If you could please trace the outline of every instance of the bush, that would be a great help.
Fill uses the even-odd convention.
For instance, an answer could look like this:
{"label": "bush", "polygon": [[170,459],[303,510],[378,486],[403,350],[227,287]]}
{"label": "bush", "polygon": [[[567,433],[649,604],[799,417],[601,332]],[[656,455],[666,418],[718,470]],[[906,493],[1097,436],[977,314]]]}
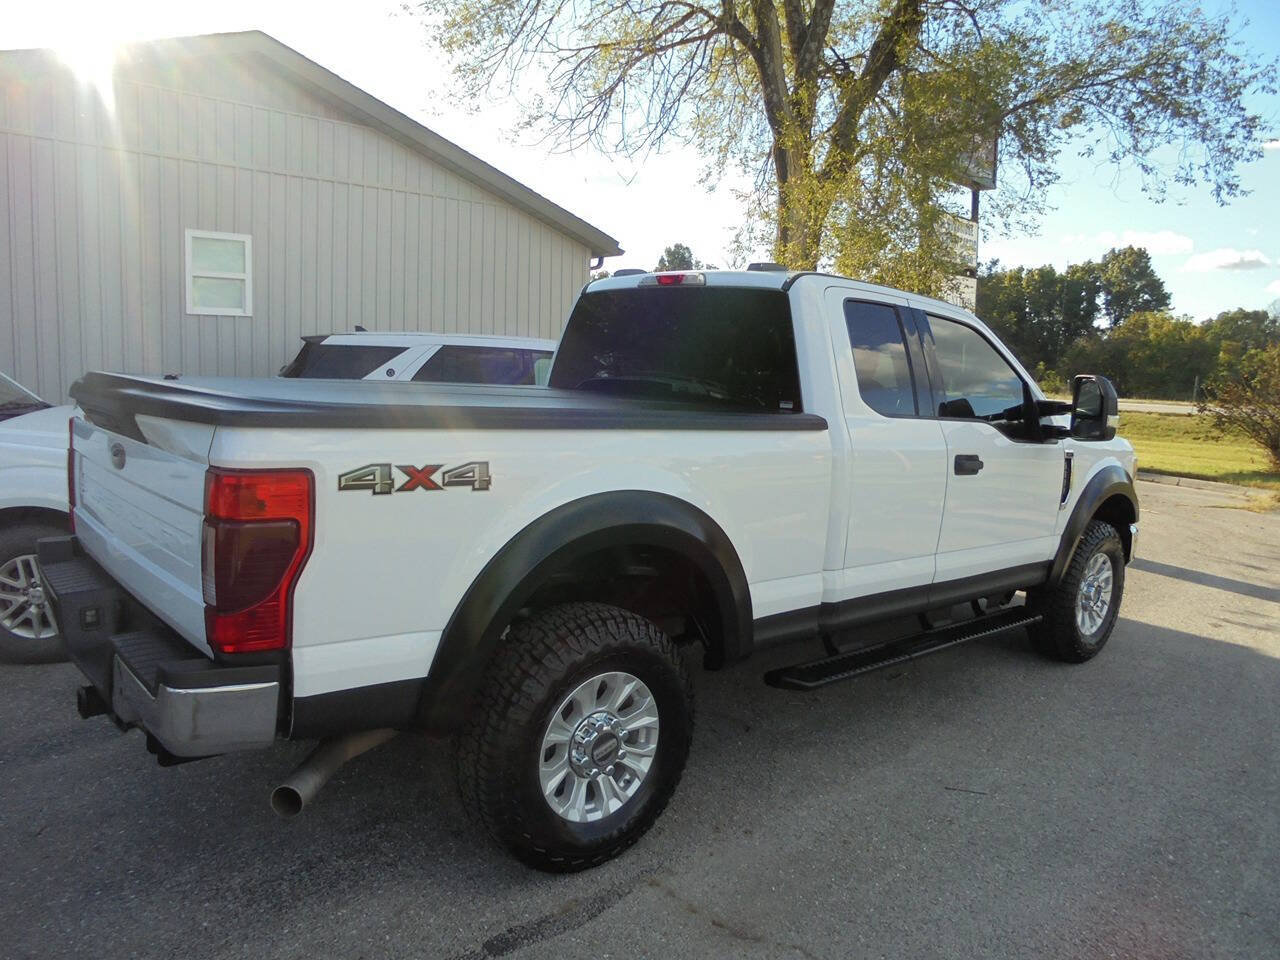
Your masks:
{"label": "bush", "polygon": [[1236,376],[1216,378],[1206,389],[1206,397],[1199,409],[1212,417],[1215,426],[1221,430],[1236,429],[1264,448],[1276,470],[1280,471],[1280,344],[1264,349],[1251,350],[1242,357]]}
{"label": "bush", "polygon": [[1041,362],[1036,365],[1035,378],[1044,393],[1049,396],[1062,396],[1070,392],[1068,383],[1059,371],[1047,368],[1045,363]]}

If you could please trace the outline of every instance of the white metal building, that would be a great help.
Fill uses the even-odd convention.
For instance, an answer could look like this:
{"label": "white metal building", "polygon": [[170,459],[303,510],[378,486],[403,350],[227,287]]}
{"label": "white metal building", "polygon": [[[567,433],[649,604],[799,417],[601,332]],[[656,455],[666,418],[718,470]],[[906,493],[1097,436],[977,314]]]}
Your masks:
{"label": "white metal building", "polygon": [[156,374],[271,375],[297,350],[300,335],[348,330],[430,330],[556,337],[594,258],[621,253],[613,238],[265,34],[254,32],[155,41],[126,49],[101,89],[76,77],[50,51],[0,51],[0,367],[50,400],[58,400],[86,369]]}

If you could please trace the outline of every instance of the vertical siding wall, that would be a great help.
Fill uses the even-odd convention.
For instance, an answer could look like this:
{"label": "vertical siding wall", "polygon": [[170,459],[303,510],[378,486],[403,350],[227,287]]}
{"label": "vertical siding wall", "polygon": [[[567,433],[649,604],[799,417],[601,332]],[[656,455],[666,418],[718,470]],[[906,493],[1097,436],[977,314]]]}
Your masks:
{"label": "vertical siding wall", "polygon": [[[85,370],[249,376],[272,375],[297,349],[301,335],[346,330],[359,323],[372,330],[426,330],[556,337],[588,272],[588,249],[374,130],[340,120],[117,79],[113,115],[96,96],[57,76],[28,84],[5,83],[0,103],[0,367],[53,401]],[[250,234],[253,239],[253,317],[188,316],[185,312],[184,231],[189,228]]]}

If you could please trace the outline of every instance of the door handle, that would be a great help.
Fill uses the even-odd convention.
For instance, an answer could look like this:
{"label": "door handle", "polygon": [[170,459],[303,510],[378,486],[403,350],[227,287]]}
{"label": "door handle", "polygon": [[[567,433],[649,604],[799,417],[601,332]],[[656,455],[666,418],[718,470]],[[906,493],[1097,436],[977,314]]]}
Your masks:
{"label": "door handle", "polygon": [[975,475],[981,471],[984,464],[978,455],[962,454],[954,457],[954,473],[959,476],[964,476]]}

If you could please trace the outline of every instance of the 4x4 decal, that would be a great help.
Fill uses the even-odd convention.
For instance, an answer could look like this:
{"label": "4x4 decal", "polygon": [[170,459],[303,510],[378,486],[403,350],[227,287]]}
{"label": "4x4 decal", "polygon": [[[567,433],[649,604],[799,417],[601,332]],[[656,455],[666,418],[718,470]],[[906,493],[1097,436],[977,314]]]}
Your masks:
{"label": "4x4 decal", "polygon": [[[430,464],[419,467],[386,463],[371,463],[342,473],[338,478],[338,491],[368,491],[375,495],[416,490],[438,490],[453,486],[468,487],[474,491],[486,491],[492,488],[488,462],[474,461],[446,469],[440,464]],[[394,470],[400,471],[407,479],[397,487]]]}

